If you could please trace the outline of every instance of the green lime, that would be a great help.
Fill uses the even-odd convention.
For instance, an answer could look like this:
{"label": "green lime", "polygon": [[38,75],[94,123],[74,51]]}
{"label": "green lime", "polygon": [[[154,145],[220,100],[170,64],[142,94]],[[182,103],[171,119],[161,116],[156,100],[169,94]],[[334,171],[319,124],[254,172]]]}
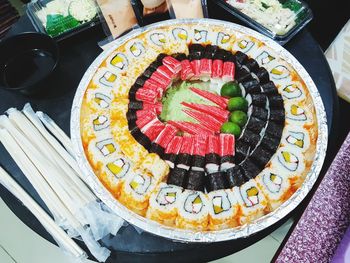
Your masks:
{"label": "green lime", "polygon": [[240,110],[236,111],[235,111],[230,114],[230,121],[237,124],[241,127],[243,127],[246,123],[248,118],[246,113],[242,111],[238,111]]}
{"label": "green lime", "polygon": [[220,129],[222,133],[226,133],[236,135],[234,136],[239,137],[241,133],[241,128],[236,123],[230,122],[226,122],[222,124],[221,129]]}
{"label": "green lime", "polygon": [[235,98],[231,98],[228,103],[228,109],[231,111],[240,110],[246,112],[247,112],[248,107],[248,103],[246,99],[242,97],[233,97]]}
{"label": "green lime", "polygon": [[231,81],[224,84],[221,89],[221,96],[226,97],[230,97],[228,98],[234,97],[241,96],[241,90],[237,82],[235,81]]}

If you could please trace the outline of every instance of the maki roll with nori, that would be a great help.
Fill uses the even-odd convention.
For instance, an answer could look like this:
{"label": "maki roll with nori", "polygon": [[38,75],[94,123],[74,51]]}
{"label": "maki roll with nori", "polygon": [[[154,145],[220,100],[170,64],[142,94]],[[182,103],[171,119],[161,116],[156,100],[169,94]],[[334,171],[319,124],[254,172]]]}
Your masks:
{"label": "maki roll with nori", "polygon": [[246,94],[260,93],[261,92],[260,85],[258,80],[253,79],[241,83],[244,89]]}
{"label": "maki roll with nori", "polygon": [[272,81],[270,81],[266,83],[261,85],[261,89],[263,94],[267,95],[276,94],[278,93],[277,87],[275,85]]}
{"label": "maki roll with nori", "polygon": [[138,87],[143,87],[148,78],[144,76],[141,76],[137,78],[134,84],[135,85],[140,86]]}
{"label": "maki roll with nori", "polygon": [[219,135],[220,149],[220,158],[221,156],[220,163],[220,171],[224,171],[234,166],[235,158],[234,160],[235,150],[235,139],[233,135],[229,134],[221,134]]}
{"label": "maki roll with nori", "polygon": [[259,80],[260,84],[264,84],[268,82],[269,82],[270,78],[269,80],[269,73],[264,67],[260,67],[255,73],[252,74],[255,74],[256,78]]}
{"label": "maki roll with nori", "polygon": [[174,58],[181,62],[182,61],[187,59],[187,55],[184,53],[177,53],[173,55]]}
{"label": "maki roll with nori", "polygon": [[235,77],[238,82],[241,83],[245,81],[251,80],[252,78],[251,73],[247,70],[243,68],[237,68],[236,71]]}
{"label": "maki roll with nori", "polygon": [[194,171],[192,170],[188,172],[188,178],[186,186],[185,184],[185,189],[191,190],[204,192],[205,182],[205,172],[203,171]]}
{"label": "maki roll with nori", "polygon": [[238,140],[236,144],[235,157],[235,161],[236,165],[241,163],[246,157],[249,153],[250,149],[250,146],[246,143],[241,140]]}
{"label": "maki roll with nori", "polygon": [[180,168],[176,167],[173,169],[171,169],[167,179],[167,184],[172,185],[178,186],[180,187],[184,187],[187,182],[187,170]]}
{"label": "maki roll with nori", "polygon": [[236,166],[231,168],[227,170],[225,176],[226,176],[226,180],[230,188],[237,187],[241,186],[246,181],[244,177],[244,175],[240,166],[241,165],[236,165]]}
{"label": "maki roll with nori", "polygon": [[276,138],[280,139],[282,135],[283,129],[284,128],[283,124],[272,122],[274,121],[268,121],[268,124],[266,128],[265,133],[266,133]]}
{"label": "maki roll with nori", "polygon": [[204,171],[205,166],[206,162],[205,163],[205,158],[207,143],[207,136],[203,135],[196,135],[198,136],[194,136],[194,140],[193,144],[194,146],[193,150],[192,163],[191,169],[193,170],[200,171]]}
{"label": "maki roll with nori", "polygon": [[249,156],[244,162],[240,165],[245,179],[247,180],[255,178],[261,171],[262,169],[261,170]]}
{"label": "maki roll with nori", "polygon": [[268,96],[269,104],[270,108],[284,109],[282,108],[284,108],[284,104],[283,99],[281,95],[277,93],[277,94],[272,95]]}
{"label": "maki roll with nori", "polygon": [[261,141],[261,145],[265,147],[266,149],[270,151],[270,153],[274,154],[278,148],[278,147],[280,143],[280,138],[278,138],[274,137],[269,134],[265,132],[265,133]]}
{"label": "maki roll with nori", "polygon": [[182,137],[182,145],[176,161],[176,163],[177,167],[178,167],[188,170],[190,169],[192,162],[193,145],[194,141],[193,137],[192,136],[184,137],[186,136]]}
{"label": "maki roll with nori", "polygon": [[139,110],[143,109],[143,102],[134,100],[130,100],[129,103],[128,107],[130,111],[131,110]]}
{"label": "maki roll with nori", "polygon": [[253,105],[251,105],[248,110],[248,115],[249,113],[251,117],[259,118],[261,120],[266,121],[268,117],[268,111],[264,108]]}
{"label": "maki roll with nori", "polygon": [[171,167],[169,168],[174,168],[178,154],[180,151],[182,144],[183,137],[179,136],[174,136],[167,146],[165,150],[164,158],[169,166]]}
{"label": "maki roll with nori", "polygon": [[217,173],[208,174],[206,178],[207,178],[206,186],[207,192],[215,191],[217,190],[224,189],[228,188],[228,184],[225,177],[226,177],[226,172],[215,172]]}
{"label": "maki roll with nori", "polygon": [[259,93],[261,94],[252,94],[247,96],[247,99],[249,104],[264,108],[266,107],[267,103],[267,96],[263,94]]}
{"label": "maki roll with nori", "polygon": [[258,63],[255,59],[251,58],[249,58],[244,64],[245,68],[246,66],[250,72],[257,72],[259,68],[259,64]]}
{"label": "maki roll with nori", "polygon": [[252,131],[257,134],[259,134],[264,127],[265,127],[266,123],[266,121],[264,121],[258,118],[251,116],[248,121],[246,127],[248,129]]}
{"label": "maki roll with nori", "polygon": [[237,68],[241,68],[244,63],[248,60],[248,56],[244,53],[240,51],[237,51],[234,55],[235,57]]}
{"label": "maki roll with nori", "polygon": [[203,57],[209,59],[213,59],[218,51],[219,49],[219,47],[215,45],[210,45],[210,44],[205,47],[205,48]]}
{"label": "maki roll with nori", "polygon": [[260,140],[260,136],[246,128],[241,136],[238,141],[240,141],[240,140],[248,144],[249,146],[254,147],[255,147]]}
{"label": "maki roll with nori", "polygon": [[[135,125],[131,126],[131,129],[136,125],[137,115],[136,110],[128,109],[127,114],[126,112],[126,116],[128,123],[134,123]],[[130,125],[129,128],[130,130]]]}
{"label": "maki roll with nori", "polygon": [[265,149],[262,145],[259,145],[254,151],[251,155],[250,158],[255,161],[254,163],[261,169],[263,169],[269,161],[271,158],[273,154],[269,151]]}
{"label": "maki roll with nori", "polygon": [[131,130],[129,125],[130,132],[131,134],[135,139],[138,142],[147,149],[150,149],[151,144],[151,140],[136,126],[132,129]]}
{"label": "maki roll with nori", "polygon": [[205,159],[206,159],[206,163],[205,168],[208,173],[212,173],[217,172],[219,171],[220,163],[220,144],[218,136],[210,135],[208,137],[206,152]]}
{"label": "maki roll with nori", "polygon": [[133,84],[130,89],[129,92],[129,100],[134,101],[136,100],[136,92],[142,87],[137,84]]}
{"label": "maki roll with nori", "polygon": [[269,120],[273,121],[277,123],[284,123],[285,121],[285,110],[283,109],[271,109],[270,111],[270,115]]}
{"label": "maki roll with nori", "polygon": [[204,53],[205,49],[201,44],[193,44],[189,46],[189,53],[188,58],[191,62],[193,60],[197,60],[201,59]]}

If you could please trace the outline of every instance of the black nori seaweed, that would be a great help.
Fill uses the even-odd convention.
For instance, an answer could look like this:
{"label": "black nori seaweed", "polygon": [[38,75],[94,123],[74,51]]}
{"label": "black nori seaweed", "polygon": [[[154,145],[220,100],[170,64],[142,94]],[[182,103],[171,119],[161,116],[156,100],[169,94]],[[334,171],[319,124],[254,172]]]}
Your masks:
{"label": "black nori seaweed", "polygon": [[267,96],[264,94],[251,94],[252,104],[253,105],[258,106],[264,108],[266,107],[267,100]]}
{"label": "black nori seaweed", "polygon": [[234,164],[235,162],[235,157],[232,155],[224,155],[226,156],[222,156],[220,160],[220,162],[221,164],[226,163],[230,163]]}
{"label": "black nori seaweed", "polygon": [[268,117],[268,111],[264,108],[253,105],[249,106],[251,107],[251,116],[254,117],[258,118],[264,121],[266,121]]}
{"label": "black nori seaweed", "polygon": [[276,138],[281,138],[284,126],[283,124],[276,123],[274,122],[269,120],[268,123],[267,127],[265,132],[270,135]]}
{"label": "black nori seaweed", "polygon": [[130,100],[129,103],[128,108],[129,106],[129,110],[139,110],[143,109],[143,102],[134,100]]}
{"label": "black nori seaweed", "polygon": [[185,187],[184,186],[186,182],[187,170],[176,167],[175,168],[171,170],[168,176],[167,180],[167,184],[174,185],[181,187]]}
{"label": "black nori seaweed", "polygon": [[175,165],[178,155],[173,153],[167,153],[169,154],[164,154],[164,159],[167,160]]}
{"label": "black nori seaweed", "polygon": [[227,189],[229,186],[227,181],[226,180],[226,172],[215,172],[217,173],[212,173],[207,175],[206,178],[206,186],[207,192],[209,192],[223,189]]}
{"label": "black nori seaweed", "polygon": [[251,58],[249,58],[244,64],[250,71],[251,72],[257,72],[258,68],[259,70],[259,65],[257,61],[255,59]]}
{"label": "black nori seaweed", "polygon": [[205,48],[200,44],[193,44],[189,46],[189,54],[188,56],[189,60],[194,60],[201,59],[204,53]]}
{"label": "black nori seaweed", "polygon": [[192,164],[191,166],[193,167],[202,168],[204,169],[206,162],[206,160],[204,156],[197,155],[193,155],[192,160]]}
{"label": "black nori seaweed", "polygon": [[246,143],[241,140],[238,140],[236,144],[235,155],[235,163],[238,164],[242,162],[246,157],[249,153],[250,146]]}
{"label": "black nori seaweed", "polygon": [[148,78],[147,78],[144,76],[139,76],[136,80],[134,85],[138,85],[139,87],[143,87],[145,83]]}
{"label": "black nori seaweed", "polygon": [[244,53],[240,51],[238,51],[233,55],[235,55],[236,63],[240,66],[244,64],[248,59],[248,56]]}
{"label": "black nori seaweed", "polygon": [[276,95],[272,95],[268,96],[269,102],[270,109],[271,108],[283,109],[284,108],[284,104],[282,96],[279,94],[274,94]]}
{"label": "black nori seaweed", "polygon": [[138,127],[134,127],[134,128],[130,130],[131,135],[134,137],[137,142],[138,142],[148,150],[149,149],[150,149],[151,144],[151,140],[145,135],[144,135]]}
{"label": "black nori seaweed", "polygon": [[191,166],[192,160],[192,155],[183,153],[179,153],[176,162],[177,165],[180,164],[188,166]]}
{"label": "black nori seaweed", "polygon": [[276,138],[272,136],[267,133],[266,132],[262,139],[261,144],[263,146],[273,154],[275,153],[280,143],[280,138]]}
{"label": "black nori seaweed", "polygon": [[251,179],[253,179],[259,174],[262,169],[261,169],[255,165],[254,161],[249,157],[239,166],[241,166],[243,173],[244,176],[247,181]]}
{"label": "black nori seaweed", "polygon": [[168,55],[164,53],[161,53],[157,56],[156,61],[158,61],[162,63],[162,61],[167,55],[168,57]]}
{"label": "black nori seaweed", "polygon": [[235,77],[236,79],[239,83],[253,79],[252,78],[252,77],[250,73],[250,72],[243,68],[237,68],[235,73]]}
{"label": "black nori seaweed", "polygon": [[260,140],[260,136],[253,132],[248,129],[245,129],[242,136],[238,139],[238,141],[241,140],[246,143],[250,146],[251,146],[255,147],[259,141]]}
{"label": "black nori seaweed", "polygon": [[275,121],[277,123],[284,123],[285,121],[285,110],[283,109],[271,109],[270,111],[270,115],[269,119],[272,121]]}
{"label": "black nori seaweed", "polygon": [[140,87],[139,85],[135,84],[133,85],[132,85],[129,91],[129,100],[136,100],[136,93]]}
{"label": "black nori seaweed", "polygon": [[136,121],[137,119],[137,115],[135,110],[131,110],[129,109],[126,114],[127,121],[129,122]]}
{"label": "black nori seaweed", "polygon": [[148,69],[152,70],[154,73],[158,68],[158,67],[162,65],[162,61],[157,61],[157,60],[153,62],[149,65]]}
{"label": "black nori seaweed", "polygon": [[269,73],[264,67],[260,67],[255,73],[261,84],[265,84],[265,83],[269,82],[270,78],[269,80]]}
{"label": "black nori seaweed", "polygon": [[229,188],[238,187],[245,183],[246,180],[245,179],[242,171],[240,165],[236,165],[236,166],[231,168],[226,171],[226,180],[228,183]]}
{"label": "black nori seaweed", "polygon": [[214,153],[208,153],[210,154],[206,154],[205,159],[206,164],[211,163],[219,165],[220,163],[220,156]]}
{"label": "black nori seaweed", "polygon": [[252,131],[257,134],[259,134],[264,127],[265,127],[266,123],[266,121],[264,121],[258,118],[251,116],[248,121],[246,127],[248,129]]}
{"label": "black nori seaweed", "polygon": [[270,81],[266,83],[261,85],[262,90],[262,94],[263,93],[267,95],[275,94],[278,93],[277,87],[275,85],[272,81]]}
{"label": "black nori seaweed", "polygon": [[177,54],[173,54],[173,57],[179,61],[182,61],[187,59],[187,55],[184,53],[175,53]]}
{"label": "black nori seaweed", "polygon": [[164,156],[165,149],[161,146],[158,144],[154,142],[152,142],[151,145],[150,152],[158,154],[161,158]]}
{"label": "black nori seaweed", "polygon": [[226,57],[228,53],[224,50],[223,49],[219,49],[215,54],[213,58],[214,60],[216,59],[225,61]]}
{"label": "black nori seaweed", "polygon": [[255,93],[259,93],[261,92],[259,82],[258,80],[252,79],[254,80],[249,80],[241,83],[244,88],[246,92],[247,93],[251,94]]}
{"label": "black nori seaweed", "polygon": [[260,145],[254,150],[255,151],[251,154],[250,158],[255,161],[254,163],[261,169],[263,169],[270,160],[273,155],[270,151],[264,148],[264,146]]}
{"label": "black nori seaweed", "polygon": [[156,70],[156,69],[149,67],[143,72],[143,76],[147,77],[145,78],[150,78],[152,75]]}
{"label": "black nori seaweed", "polygon": [[213,59],[216,53],[217,51],[218,53],[219,47],[215,45],[207,45],[205,48],[204,52],[204,56],[202,57],[209,59]]}
{"label": "black nori seaweed", "polygon": [[188,178],[186,186],[185,184],[185,189],[186,189],[205,192],[204,191],[205,181],[205,172],[203,171],[194,171],[192,170],[188,172]]}

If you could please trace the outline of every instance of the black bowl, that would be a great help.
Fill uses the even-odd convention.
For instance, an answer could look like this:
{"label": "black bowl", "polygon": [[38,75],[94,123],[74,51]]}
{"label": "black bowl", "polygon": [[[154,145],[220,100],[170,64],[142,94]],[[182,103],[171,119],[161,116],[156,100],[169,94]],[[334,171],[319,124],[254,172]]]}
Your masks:
{"label": "black bowl", "polygon": [[31,95],[39,93],[44,88],[49,86],[50,78],[58,65],[59,59],[59,50],[55,41],[47,35],[33,32],[27,32],[7,38],[0,42],[0,87],[4,89],[19,92],[26,95]]}

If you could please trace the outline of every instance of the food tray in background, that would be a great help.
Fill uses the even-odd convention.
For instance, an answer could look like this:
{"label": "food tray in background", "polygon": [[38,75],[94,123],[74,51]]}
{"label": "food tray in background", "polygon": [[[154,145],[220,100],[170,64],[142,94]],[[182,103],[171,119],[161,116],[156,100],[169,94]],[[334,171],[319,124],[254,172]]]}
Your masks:
{"label": "food tray in background", "polygon": [[[100,23],[99,15],[100,11],[98,6],[94,0],[41,0],[29,3],[27,6],[27,13],[33,25],[38,32],[44,33],[49,35],[58,41],[60,41],[94,26]],[[70,14],[71,3],[78,2],[84,5],[90,13],[90,17],[88,16],[83,20],[78,20]],[[81,12],[76,15],[81,16]],[[87,2],[91,5],[86,5]]]}
{"label": "food tray in background", "polygon": [[[306,3],[300,0],[261,0],[257,1],[243,0],[216,0],[214,2],[234,16],[242,21],[252,28],[273,39],[277,42],[282,45],[286,43],[312,20],[313,15],[311,10]],[[246,13],[237,7],[244,5],[244,2],[252,2],[261,4],[261,7],[256,6],[260,11],[269,9],[270,8],[277,9],[281,8],[285,13],[280,15],[284,17],[290,15],[285,24],[291,25],[284,30],[284,29],[274,27],[271,24],[275,25],[277,23],[272,23],[268,25],[263,22],[265,18],[267,18],[265,21],[271,21],[271,14],[277,11],[271,9],[271,13],[265,13],[265,17],[261,15],[260,22],[256,18],[252,17],[253,14],[251,6],[249,9],[250,14]],[[233,2],[236,2],[236,6],[232,5]],[[259,15],[258,11],[255,15]],[[276,21],[279,19],[276,16]]]}

